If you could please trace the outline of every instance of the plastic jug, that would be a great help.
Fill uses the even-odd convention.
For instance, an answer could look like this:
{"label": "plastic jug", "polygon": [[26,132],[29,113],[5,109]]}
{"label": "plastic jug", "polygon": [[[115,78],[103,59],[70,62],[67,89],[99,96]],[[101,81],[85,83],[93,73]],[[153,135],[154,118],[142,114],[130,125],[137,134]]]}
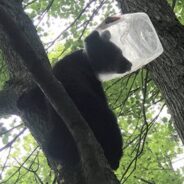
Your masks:
{"label": "plastic jug", "polygon": [[123,56],[127,58],[132,64],[132,68],[129,72],[119,75],[119,77],[135,71],[152,61],[156,58],[163,52],[163,48],[153,25],[150,19],[146,13],[134,13],[121,15],[121,16],[117,18],[117,20],[109,23],[105,23],[103,22],[96,30],[101,34],[108,30],[110,33],[110,41],[111,41],[115,44],[122,50]]}

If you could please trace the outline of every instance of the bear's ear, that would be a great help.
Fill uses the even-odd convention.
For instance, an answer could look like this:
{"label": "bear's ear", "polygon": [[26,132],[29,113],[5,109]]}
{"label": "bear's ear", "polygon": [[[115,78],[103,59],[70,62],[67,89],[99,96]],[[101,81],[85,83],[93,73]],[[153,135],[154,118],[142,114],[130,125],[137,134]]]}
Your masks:
{"label": "bear's ear", "polygon": [[111,33],[107,30],[103,32],[102,31],[101,38],[106,41],[110,41],[111,35]]}
{"label": "bear's ear", "polygon": [[94,31],[86,37],[84,41],[86,42],[84,43],[90,43],[90,44],[95,42],[96,44],[96,42],[104,40],[105,41],[110,41],[111,35],[109,31],[107,30],[103,32],[102,32],[101,36],[98,32],[99,31]]}
{"label": "bear's ear", "polygon": [[99,31],[94,31],[86,37],[84,41],[84,42],[88,43],[92,43],[100,40],[100,36],[98,32]]}

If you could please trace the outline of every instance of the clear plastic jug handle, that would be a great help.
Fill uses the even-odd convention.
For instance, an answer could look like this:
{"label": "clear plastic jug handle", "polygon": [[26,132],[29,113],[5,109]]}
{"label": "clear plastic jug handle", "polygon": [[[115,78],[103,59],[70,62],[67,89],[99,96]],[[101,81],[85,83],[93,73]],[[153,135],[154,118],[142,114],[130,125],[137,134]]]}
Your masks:
{"label": "clear plastic jug handle", "polygon": [[102,30],[107,28],[113,25],[114,24],[115,24],[120,20],[121,16],[109,16],[111,17],[107,17],[95,30],[98,30],[96,31],[101,30]]}

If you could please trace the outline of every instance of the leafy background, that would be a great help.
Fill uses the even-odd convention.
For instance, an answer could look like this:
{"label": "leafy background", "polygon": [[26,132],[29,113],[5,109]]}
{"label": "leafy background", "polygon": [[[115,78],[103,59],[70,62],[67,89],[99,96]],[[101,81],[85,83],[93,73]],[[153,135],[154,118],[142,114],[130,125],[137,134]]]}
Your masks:
{"label": "leafy background", "polygon": [[[134,183],[141,184],[145,183],[150,184],[181,184],[184,180],[184,165],[182,168],[178,163],[184,162],[184,150],[177,134],[173,126],[173,124],[162,95],[151,79],[150,75],[145,68],[139,71],[123,78],[114,80],[104,83],[104,88],[108,98],[110,106],[115,112],[118,119],[124,141],[124,154],[121,161],[119,169],[115,172],[121,183],[133,184]],[[82,47],[82,42],[85,36],[93,30],[105,17],[119,12],[113,0],[80,0],[24,0],[23,5],[26,12],[33,21],[42,40],[49,57],[52,64],[69,53]],[[55,183],[55,176],[48,166],[46,158],[37,144],[32,137],[29,131],[25,128],[21,119],[15,116],[9,117],[1,117],[0,122],[0,182],[8,184],[19,183],[19,184],[36,183]],[[169,4],[174,7],[174,11],[180,22],[184,25],[184,0],[178,0],[175,5],[172,0],[168,0]],[[2,89],[8,79],[6,67],[4,63],[4,59],[0,53],[0,87]]]}

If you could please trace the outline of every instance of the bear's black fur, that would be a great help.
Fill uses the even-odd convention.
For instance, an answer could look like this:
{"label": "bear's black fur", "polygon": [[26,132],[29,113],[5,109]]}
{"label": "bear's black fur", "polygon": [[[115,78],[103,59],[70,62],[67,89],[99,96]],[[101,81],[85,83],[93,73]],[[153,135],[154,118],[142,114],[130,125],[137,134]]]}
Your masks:
{"label": "bear's black fur", "polygon": [[[56,64],[53,69],[53,72],[56,77],[63,85],[77,107],[81,114],[89,125],[98,141],[102,147],[105,155],[112,169],[117,169],[119,165],[119,161],[122,155],[122,137],[117,122],[116,118],[110,109],[100,81],[98,78],[99,73],[106,74],[123,73],[131,69],[131,63],[124,58],[120,49],[107,39],[109,36],[101,36],[94,30],[85,40],[85,50],[79,50],[65,57]],[[63,163],[73,164],[79,162],[80,158],[74,140],[62,119],[61,119],[50,105],[45,106],[45,102],[46,100],[38,87],[29,94],[29,99],[34,98],[34,103],[38,103],[37,105],[40,110],[49,113],[50,119],[55,124],[46,150],[50,156],[59,160]],[[19,107],[24,109],[25,97],[19,99]]]}

